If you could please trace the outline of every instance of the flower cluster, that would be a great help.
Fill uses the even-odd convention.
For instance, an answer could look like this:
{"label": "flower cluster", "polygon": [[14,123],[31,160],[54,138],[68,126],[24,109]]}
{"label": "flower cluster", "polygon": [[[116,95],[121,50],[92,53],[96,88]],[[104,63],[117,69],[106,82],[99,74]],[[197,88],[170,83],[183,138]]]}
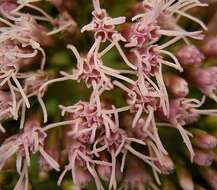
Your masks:
{"label": "flower cluster", "polygon": [[[82,189],[86,187],[94,181],[97,190],[136,189],[142,189],[147,188],[156,190],[161,183],[161,175],[168,175],[175,170],[179,184],[184,189],[194,189],[193,180],[184,163],[178,156],[178,152],[172,153],[161,137],[160,131],[167,127],[171,130],[175,129],[185,145],[181,150],[188,160],[199,166],[201,174],[212,188],[216,188],[216,184],[212,179],[212,175],[216,175],[217,171],[209,166],[217,159],[213,149],[217,144],[217,137],[201,129],[193,128],[188,129],[185,125],[193,125],[204,115],[217,117],[217,109],[202,108],[207,98],[217,103],[217,66],[204,67],[204,60],[208,58],[215,58],[217,42],[216,37],[206,39],[200,49],[193,45],[194,40],[204,40],[203,30],[193,31],[188,31],[181,26],[179,20],[184,17],[199,25],[204,31],[208,29],[202,21],[188,13],[191,8],[208,6],[200,1],[179,0],[145,0],[135,5],[131,22],[123,16],[113,18],[106,10],[101,8],[99,0],[93,0],[92,21],[81,28],[81,33],[93,34],[94,42],[86,53],[80,53],[74,45],[68,43],[67,47],[74,55],[77,63],[71,72],[60,71],[60,77],[53,80],[45,69],[46,55],[44,48],[53,44],[55,40],[53,35],[62,32],[73,33],[76,29],[76,23],[68,12],[74,2],[49,0],[59,11],[58,17],[53,18],[41,8],[39,0],[0,0],[1,25],[0,30],[0,117],[1,121],[20,118],[20,132],[6,139],[0,147],[0,170],[4,168],[10,157],[16,154],[16,168],[20,177],[14,190],[28,189],[28,168],[31,162],[31,154],[39,153],[39,163],[41,170],[48,171],[54,170],[60,171],[60,162],[67,162],[56,184],[61,185],[67,172],[70,171],[75,188]],[[87,101],[82,99],[73,105],[59,105],[63,121],[49,124],[43,126],[37,117],[26,117],[26,109],[31,107],[30,97],[36,96],[42,110],[44,124],[48,121],[47,109],[42,99],[49,85],[54,83],[69,80],[76,81],[85,85],[91,92],[90,96]],[[64,150],[54,146],[49,147],[46,143],[47,133],[57,127],[62,130],[62,139]],[[104,58],[111,52],[115,48],[117,55],[123,62],[122,69],[110,67]],[[110,100],[104,99],[104,94],[120,90],[124,95],[122,108]],[[191,85],[199,89],[202,98],[196,99],[190,95]],[[173,54],[170,47],[177,43],[186,43]],[[54,28],[51,32],[41,23],[47,22]],[[33,66],[39,62],[39,68],[32,71]],[[0,131],[5,132],[4,127],[0,126]],[[30,11],[25,13],[22,9]]]}

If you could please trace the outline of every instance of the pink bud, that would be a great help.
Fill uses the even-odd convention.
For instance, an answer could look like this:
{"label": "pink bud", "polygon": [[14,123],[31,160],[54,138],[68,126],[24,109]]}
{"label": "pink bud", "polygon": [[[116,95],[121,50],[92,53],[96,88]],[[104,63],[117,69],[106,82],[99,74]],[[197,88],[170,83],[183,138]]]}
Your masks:
{"label": "pink bud", "polygon": [[182,165],[177,168],[177,172],[178,180],[180,185],[183,190],[194,190],[194,185],[193,180],[190,174],[187,169],[187,168]]}
{"label": "pink bud", "polygon": [[192,131],[193,137],[192,141],[194,145],[200,148],[207,149],[214,148],[217,144],[217,138],[211,135],[204,131],[197,129],[193,130]]}
{"label": "pink bud", "polygon": [[198,89],[202,91],[202,93],[203,93],[216,101],[217,101],[217,67],[215,66],[211,67],[205,68],[204,69],[200,68],[197,68],[190,70],[188,74],[189,80],[191,80]]}
{"label": "pink bud", "polygon": [[209,85],[212,84],[212,78],[211,73],[208,69],[196,68],[197,69],[193,69],[189,71],[189,78],[193,80],[192,81],[196,86],[200,88],[204,88]]}
{"label": "pink bud", "polygon": [[186,67],[184,66],[197,66],[201,65],[201,64],[205,58],[204,56],[195,46],[191,45],[186,45],[184,46],[180,49],[179,50],[176,55],[177,55],[177,57],[182,65],[182,66]]}
{"label": "pink bud", "polygon": [[176,75],[169,75],[166,79],[166,85],[168,89],[172,95],[178,98],[182,98],[188,95],[189,91],[188,84],[184,79]]}
{"label": "pink bud", "polygon": [[214,160],[214,156],[213,152],[212,152],[208,150],[204,150],[195,148],[194,150],[195,152],[194,161],[197,165],[202,166],[210,166]]}

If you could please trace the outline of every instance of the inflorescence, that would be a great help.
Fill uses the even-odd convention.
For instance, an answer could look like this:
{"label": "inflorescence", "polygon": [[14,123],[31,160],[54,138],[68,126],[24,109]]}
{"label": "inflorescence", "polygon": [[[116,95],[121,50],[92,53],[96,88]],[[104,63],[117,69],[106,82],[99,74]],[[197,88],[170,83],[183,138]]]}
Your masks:
{"label": "inflorescence", "polygon": [[[180,186],[184,189],[194,190],[194,186],[191,176],[181,160],[174,162],[174,157],[167,149],[159,134],[159,130],[177,130],[185,145],[184,151],[189,161],[201,166],[208,166],[201,169],[201,174],[212,187],[216,190],[217,170],[208,167],[217,158],[212,149],[217,145],[217,139],[212,135],[200,129],[189,129],[184,126],[198,122],[202,115],[217,116],[217,109],[202,108],[206,100],[217,102],[217,66],[203,67],[203,63],[206,58],[217,56],[217,37],[206,39],[202,48],[198,48],[192,42],[204,39],[203,31],[208,29],[202,21],[188,13],[191,8],[198,7],[204,7],[208,5],[196,0],[145,0],[135,5],[134,14],[131,20],[123,16],[112,18],[107,11],[101,7],[99,0],[93,0],[92,21],[81,28],[81,33],[88,33],[92,34],[94,41],[87,53],[80,53],[74,45],[68,43],[67,47],[75,56],[77,63],[71,72],[60,71],[60,76],[56,79],[45,70],[46,56],[45,49],[53,43],[55,35],[59,33],[72,33],[77,29],[77,24],[67,11],[67,4],[62,1],[49,0],[59,11],[58,17],[54,18],[47,13],[37,4],[41,0],[0,0],[0,116],[2,123],[0,129],[2,134],[7,132],[7,128],[2,126],[9,119],[20,121],[19,132],[5,139],[0,148],[0,171],[3,170],[8,160],[16,156],[16,168],[19,178],[14,190],[28,190],[29,182],[28,169],[31,163],[31,155],[38,153],[40,169],[48,171],[54,170],[58,171],[62,168],[57,184],[61,185],[67,172],[70,171],[76,188],[81,190],[94,180],[97,190],[111,189],[159,189],[162,175],[167,175],[176,169]],[[92,91],[88,101],[81,100],[71,106],[59,105],[63,121],[55,123],[47,124],[48,114],[43,98],[50,84],[70,80],[82,82]],[[46,139],[50,131],[58,126],[63,131],[63,136],[59,143],[64,140],[63,151],[53,145],[50,150],[46,145]],[[123,101],[125,106],[119,107],[111,101],[104,100],[102,96],[105,92],[118,90],[122,91],[124,95]],[[115,49],[122,61],[123,69],[116,69],[108,66],[104,61],[104,57]],[[184,17],[197,24],[202,30],[188,31],[179,25],[179,20]],[[30,116],[25,113],[33,106],[32,100],[35,96],[43,114],[43,120],[34,114]],[[199,99],[189,97],[193,85],[202,93]],[[170,47],[179,42],[186,43],[173,54]],[[60,154],[65,154],[64,160],[65,166],[60,166]],[[54,29],[48,30],[43,23],[49,24]],[[29,70],[30,66],[34,66],[34,70]]]}

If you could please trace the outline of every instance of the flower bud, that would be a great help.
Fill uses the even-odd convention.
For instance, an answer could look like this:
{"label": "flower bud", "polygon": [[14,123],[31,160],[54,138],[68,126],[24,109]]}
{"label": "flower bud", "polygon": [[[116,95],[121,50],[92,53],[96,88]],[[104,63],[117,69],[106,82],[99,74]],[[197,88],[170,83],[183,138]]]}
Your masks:
{"label": "flower bud", "polygon": [[194,185],[193,180],[191,176],[186,167],[182,164],[180,165],[178,165],[177,169],[177,173],[178,181],[180,185],[183,190],[194,190]]}
{"label": "flower bud", "polygon": [[212,151],[199,149],[195,148],[194,150],[195,152],[194,161],[193,159],[194,163],[195,163],[200,166],[210,166],[214,160],[214,153]]}
{"label": "flower bud", "polygon": [[209,67],[204,69],[200,68],[197,68],[189,70],[188,75],[189,80],[191,80],[194,85],[203,93],[216,101],[217,101],[217,67],[215,66],[211,67]]}
{"label": "flower bud", "polygon": [[166,85],[171,94],[177,98],[181,98],[187,96],[189,92],[188,83],[182,78],[176,75],[169,75],[166,79]]}
{"label": "flower bud", "polygon": [[199,129],[193,129],[191,132],[193,135],[192,141],[193,145],[197,146],[199,148],[205,149],[209,149],[214,148],[217,144],[217,138],[215,136],[211,135],[204,131]]}
{"label": "flower bud", "polygon": [[183,67],[193,66],[197,66],[201,65],[201,64],[205,58],[204,56],[195,46],[191,45],[186,45],[184,46],[180,49],[179,50],[176,55],[180,62]]}

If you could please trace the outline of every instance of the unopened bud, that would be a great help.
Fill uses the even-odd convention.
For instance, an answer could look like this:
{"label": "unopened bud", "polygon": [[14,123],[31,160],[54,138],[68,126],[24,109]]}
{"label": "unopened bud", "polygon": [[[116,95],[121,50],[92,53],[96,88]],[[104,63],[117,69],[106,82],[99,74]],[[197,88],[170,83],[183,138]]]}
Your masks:
{"label": "unopened bud", "polygon": [[191,81],[198,89],[202,91],[202,93],[203,93],[216,101],[217,101],[217,67],[215,66],[211,67],[205,68],[197,68],[189,70],[188,75],[189,80],[191,80]]}
{"label": "unopened bud", "polygon": [[180,62],[182,66],[186,67],[187,66],[197,66],[201,65],[201,64],[203,61],[205,57],[204,56],[195,46],[191,45],[186,45],[184,46],[178,51],[176,55]]}
{"label": "unopened bud", "polygon": [[182,164],[178,166],[177,169],[177,173],[178,181],[180,185],[183,190],[194,190],[194,185],[192,177],[185,166]]}
{"label": "unopened bud", "polygon": [[168,89],[172,95],[178,98],[181,98],[187,96],[189,92],[188,83],[182,78],[176,75],[169,75],[166,79],[166,85]]}
{"label": "unopened bud", "polygon": [[209,149],[214,148],[217,144],[217,138],[215,136],[211,135],[204,131],[199,129],[195,129],[190,132],[193,134],[192,142],[193,144],[194,145],[200,148],[205,149]]}
{"label": "unopened bud", "polygon": [[194,159],[194,163],[195,163],[200,166],[210,166],[214,160],[215,156],[214,158],[214,153],[212,151],[199,149],[194,149],[195,153]]}

